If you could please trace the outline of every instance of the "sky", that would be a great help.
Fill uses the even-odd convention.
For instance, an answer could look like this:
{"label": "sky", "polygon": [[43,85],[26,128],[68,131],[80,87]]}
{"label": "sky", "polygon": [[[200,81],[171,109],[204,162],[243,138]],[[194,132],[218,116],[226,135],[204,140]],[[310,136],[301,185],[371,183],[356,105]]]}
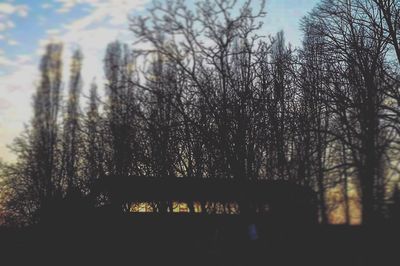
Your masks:
{"label": "sky", "polygon": [[[15,157],[8,147],[12,142],[23,130],[24,124],[28,124],[32,116],[32,99],[38,79],[38,68],[40,57],[44,50],[44,46],[51,41],[62,41],[64,45],[64,82],[67,82],[69,59],[73,50],[79,47],[84,55],[82,74],[88,80],[84,80],[84,95],[93,78],[101,81],[104,75],[102,62],[106,46],[109,42],[117,40],[128,43],[134,43],[134,36],[129,30],[128,16],[132,16],[146,13],[146,8],[151,5],[152,0],[0,0],[0,160],[8,162],[15,160]],[[315,6],[319,0],[267,0],[266,7],[267,16],[263,20],[264,25],[263,30],[264,35],[272,35],[281,30],[285,31],[286,40],[294,46],[300,46],[302,37],[299,27],[300,19]],[[253,0],[255,6],[260,0]]]}

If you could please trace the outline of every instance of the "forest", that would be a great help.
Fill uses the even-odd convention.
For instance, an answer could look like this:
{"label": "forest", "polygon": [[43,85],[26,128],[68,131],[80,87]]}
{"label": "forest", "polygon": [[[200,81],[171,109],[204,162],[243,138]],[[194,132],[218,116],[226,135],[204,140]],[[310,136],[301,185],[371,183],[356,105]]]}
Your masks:
{"label": "forest", "polygon": [[[16,162],[0,164],[1,223],[12,226],[24,226],[39,223],[44,214],[60,207],[56,203],[75,196],[97,207],[106,204],[108,198],[92,197],[92,185],[101,177],[154,176],[173,179],[283,180],[310,188],[316,192],[319,222],[323,224],[335,223],[368,225],[382,222],[394,216],[393,206],[400,203],[399,179],[400,117],[400,0],[323,0],[301,21],[302,47],[293,47],[285,41],[285,32],[279,32],[272,36],[262,36],[263,21],[268,14],[264,1],[237,1],[233,0],[197,1],[193,8],[184,1],[171,1],[155,1],[145,15],[131,16],[127,22],[132,33],[132,43],[126,44],[116,41],[108,44],[104,58],[104,79],[82,76],[81,69],[85,56],[78,48],[72,55],[68,85],[63,82],[62,43],[49,43],[39,65],[40,75],[33,100],[31,119],[20,136],[16,137],[11,147],[17,158]],[[83,97],[84,84],[91,88],[88,97]],[[153,202],[158,211],[169,207]],[[121,212],[129,212],[129,206],[122,205]],[[99,91],[103,86],[105,90],[104,97]]]}

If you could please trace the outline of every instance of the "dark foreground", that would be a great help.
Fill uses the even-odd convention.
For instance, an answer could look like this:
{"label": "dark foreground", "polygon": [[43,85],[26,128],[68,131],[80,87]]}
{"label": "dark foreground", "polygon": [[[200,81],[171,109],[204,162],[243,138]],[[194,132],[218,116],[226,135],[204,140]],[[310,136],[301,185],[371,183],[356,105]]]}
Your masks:
{"label": "dark foreground", "polygon": [[140,216],[109,219],[99,217],[94,221],[78,221],[66,220],[24,229],[0,229],[0,265],[152,265],[322,265],[330,266],[343,265],[400,265],[400,254],[399,249],[400,237],[398,227],[392,224],[373,228],[364,227],[292,225],[267,221],[257,221],[257,233],[252,232],[249,222],[242,219],[222,216],[199,216],[177,215],[166,217],[146,215]]}

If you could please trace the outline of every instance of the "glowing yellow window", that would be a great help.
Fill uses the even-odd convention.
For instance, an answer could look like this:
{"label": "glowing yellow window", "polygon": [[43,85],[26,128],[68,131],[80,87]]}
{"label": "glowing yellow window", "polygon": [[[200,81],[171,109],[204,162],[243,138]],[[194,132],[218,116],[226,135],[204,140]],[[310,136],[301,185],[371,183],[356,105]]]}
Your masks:
{"label": "glowing yellow window", "polygon": [[132,203],[130,208],[130,212],[152,212],[154,211],[153,208],[150,203],[146,202],[134,202],[136,203]]}

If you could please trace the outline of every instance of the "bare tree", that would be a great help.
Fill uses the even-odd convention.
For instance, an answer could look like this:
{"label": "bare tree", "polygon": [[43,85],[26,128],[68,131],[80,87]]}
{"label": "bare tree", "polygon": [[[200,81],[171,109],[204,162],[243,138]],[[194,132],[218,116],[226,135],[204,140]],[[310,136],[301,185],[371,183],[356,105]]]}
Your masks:
{"label": "bare tree", "polygon": [[353,161],[358,177],[362,198],[363,223],[370,223],[376,218],[376,214],[381,212],[385,184],[384,177],[379,172],[382,160],[386,150],[388,141],[384,123],[380,118],[384,111],[383,107],[386,99],[385,93],[387,89],[383,84],[385,59],[387,45],[383,32],[372,29],[363,20],[369,17],[360,7],[348,1],[325,1],[315,9],[313,14],[309,18],[318,35],[326,38],[325,47],[331,51],[330,60],[332,66],[331,71],[336,74],[331,78],[331,84],[326,90],[330,104],[330,111],[340,127],[335,130],[329,130],[330,134],[344,143],[351,151]]}
{"label": "bare tree", "polygon": [[84,134],[83,141],[85,145],[84,154],[84,175],[90,188],[94,183],[94,181],[104,175],[104,142],[102,138],[103,131],[102,122],[102,118],[99,112],[99,101],[100,101],[97,90],[97,86],[94,80],[91,85],[88,105],[85,118],[84,117],[83,130]]}
{"label": "bare tree", "polygon": [[73,55],[72,58],[69,89],[63,129],[63,136],[62,165],[61,174],[65,181],[64,185],[67,192],[78,188],[78,165],[80,137],[80,118],[79,101],[82,88],[81,66],[82,64],[82,54],[80,50],[76,50]]}
{"label": "bare tree", "polygon": [[62,50],[62,45],[58,44],[49,44],[46,48],[46,52],[42,58],[40,66],[41,79],[39,84],[36,89],[33,105],[34,112],[32,121],[30,126],[20,137],[16,139],[12,148],[18,157],[17,163],[11,165],[7,165],[4,170],[7,177],[5,186],[10,196],[6,204],[11,213],[10,217],[17,217],[18,223],[31,223],[49,214],[52,207],[53,202],[62,196],[61,191],[61,178],[57,176],[58,158],[58,152],[57,147],[59,142],[58,129],[58,116],[60,101],[62,70],[61,56]]}

